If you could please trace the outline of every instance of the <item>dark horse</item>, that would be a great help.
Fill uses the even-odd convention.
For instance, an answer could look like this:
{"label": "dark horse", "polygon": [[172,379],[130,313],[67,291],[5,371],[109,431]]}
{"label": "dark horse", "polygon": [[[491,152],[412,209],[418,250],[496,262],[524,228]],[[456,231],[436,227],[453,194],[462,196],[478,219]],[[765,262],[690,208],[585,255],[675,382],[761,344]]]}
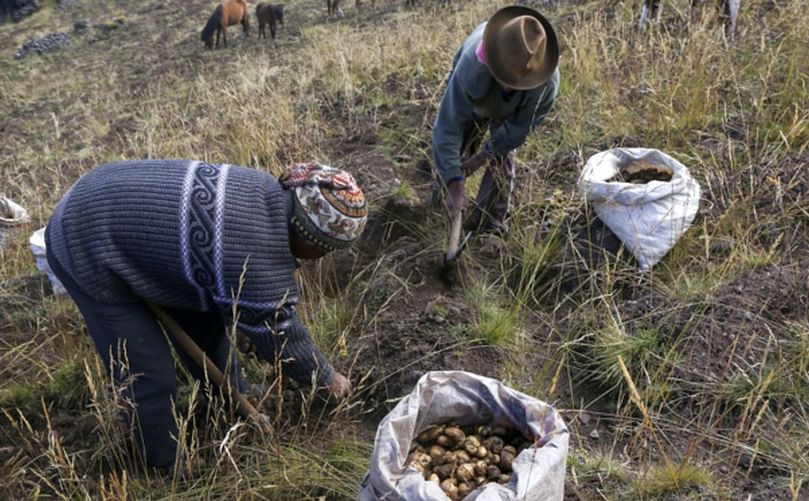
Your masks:
{"label": "dark horse", "polygon": [[[741,0],[718,0],[718,6],[721,11],[721,17],[726,26],[726,33],[730,36],[735,35],[738,13],[740,9]],[[639,24],[639,30],[644,31],[649,20],[658,17],[660,10],[660,0],[643,0],[643,4]],[[698,4],[697,0],[690,0],[692,12]]]}
{"label": "dark horse", "polygon": [[216,46],[218,49],[220,33],[224,40],[224,46],[227,47],[226,27],[232,25],[241,23],[245,34],[249,32],[249,24],[247,10],[247,6],[244,0],[227,0],[224,4],[217,6],[201,33],[201,39],[205,44],[208,49],[213,49],[213,35],[216,31]]}
{"label": "dark horse", "polygon": [[256,15],[259,26],[259,32],[258,37],[261,38],[262,34],[266,40],[265,24],[269,24],[271,37],[274,43],[276,36],[276,24],[284,25],[284,16],[283,5],[273,5],[261,2],[256,6]]}

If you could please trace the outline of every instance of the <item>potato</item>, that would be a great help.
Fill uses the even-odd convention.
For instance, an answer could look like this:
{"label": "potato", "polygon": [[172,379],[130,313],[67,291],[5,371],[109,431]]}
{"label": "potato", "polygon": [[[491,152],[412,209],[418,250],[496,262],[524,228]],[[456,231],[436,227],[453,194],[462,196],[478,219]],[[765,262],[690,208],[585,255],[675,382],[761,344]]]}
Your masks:
{"label": "potato", "polygon": [[475,433],[483,437],[487,437],[492,434],[492,429],[490,426],[480,425],[482,426],[477,426],[475,429]]}
{"label": "potato", "polygon": [[456,462],[461,463],[467,463],[471,461],[472,460],[470,455],[464,450],[460,450],[455,452],[456,460]]}
{"label": "potato", "polygon": [[444,429],[444,435],[449,439],[453,441],[453,444],[460,444],[465,440],[466,436],[464,432],[460,428],[452,426],[450,426]]}
{"label": "potato", "polygon": [[434,425],[427,428],[417,435],[417,441],[423,444],[427,445],[431,445],[443,431],[445,425]]}
{"label": "potato", "polygon": [[474,472],[476,476],[480,476],[485,474],[486,473],[487,463],[484,461],[480,460],[475,463],[474,464]]}
{"label": "potato", "polygon": [[437,437],[435,441],[436,444],[443,447],[451,447],[455,445],[455,442],[446,435],[442,434]]}
{"label": "potato", "polygon": [[478,437],[474,435],[466,437],[463,445],[465,450],[471,455],[474,455],[477,451],[478,447],[480,447],[480,441]]}
{"label": "potato", "polygon": [[472,491],[472,486],[465,482],[462,482],[458,484],[458,495],[462,500],[468,494]]}
{"label": "potato", "polygon": [[497,466],[491,465],[486,468],[486,475],[487,479],[495,479],[499,477],[501,473],[500,469]]}
{"label": "potato", "polygon": [[487,448],[483,445],[480,445],[474,454],[477,457],[482,459],[486,457],[489,453]]}
{"label": "potato", "polygon": [[504,446],[501,452],[501,453],[505,453],[507,452],[516,457],[517,453],[515,446],[508,445]]}
{"label": "potato", "polygon": [[512,469],[512,464],[514,460],[516,455],[512,453],[504,448],[501,455],[501,460],[499,464],[502,471],[506,472],[510,472]]}
{"label": "potato", "polygon": [[479,476],[475,478],[475,481],[478,486],[484,485],[486,482],[486,478],[483,476]]}
{"label": "potato", "polygon": [[433,472],[442,480],[452,477],[452,475],[455,470],[455,464],[443,464],[434,468],[433,467]]}
{"label": "potato", "polygon": [[508,483],[511,477],[510,475],[506,474],[501,474],[497,477],[496,481],[501,484],[503,484]]}
{"label": "potato", "polygon": [[492,434],[501,438],[506,436],[507,435],[507,431],[504,427],[500,426],[495,426],[493,427],[492,428]]}
{"label": "potato", "polygon": [[428,481],[433,482],[437,484],[440,484],[441,480],[439,476],[435,473],[431,473],[428,479]]}
{"label": "potato", "polygon": [[441,488],[451,499],[455,499],[458,493],[458,488],[455,479],[445,479],[439,484]]}
{"label": "potato", "polygon": [[456,471],[455,476],[459,481],[463,481],[467,482],[475,477],[474,464],[470,463],[465,463],[458,466]]}
{"label": "potato", "polygon": [[446,454],[446,450],[442,447],[438,445],[434,445],[430,448],[428,453],[432,460],[435,460],[439,458],[443,458]]}
{"label": "potato", "polygon": [[505,444],[502,438],[495,436],[491,436],[486,439],[483,443],[492,453],[499,454],[502,450]]}

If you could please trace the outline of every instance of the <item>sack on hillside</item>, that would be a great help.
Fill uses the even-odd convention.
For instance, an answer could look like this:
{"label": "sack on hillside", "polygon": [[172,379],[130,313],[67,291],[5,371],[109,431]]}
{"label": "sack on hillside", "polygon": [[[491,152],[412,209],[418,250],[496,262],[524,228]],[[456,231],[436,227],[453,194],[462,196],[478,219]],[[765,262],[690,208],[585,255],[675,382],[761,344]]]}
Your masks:
{"label": "sack on hillside", "polygon": [[[599,153],[589,158],[578,180],[579,191],[595,209],[597,215],[620,239],[637,260],[642,271],[647,271],[659,261],[676,243],[693,222],[699,206],[700,188],[684,165],[659,150],[642,148],[616,148]],[[632,182],[621,179],[622,169],[631,164],[651,164],[668,173],[669,180],[657,180],[653,171],[645,180],[643,176]]]}
{"label": "sack on hillside", "polygon": [[507,484],[490,483],[469,493],[464,501],[509,500],[563,500],[565,472],[569,433],[560,415],[549,405],[527,395],[507,387],[496,380],[461,371],[433,371],[422,376],[413,390],[383,419],[378,428],[368,474],[363,481],[358,497],[359,501],[386,500],[426,501],[430,500],[449,501],[438,484],[427,481],[414,467],[405,465],[415,437],[429,425],[452,422],[462,426],[488,424],[518,429],[524,437],[536,437],[532,446],[522,451],[514,460],[512,477]]}
{"label": "sack on hillside", "polygon": [[29,218],[26,210],[22,207],[8,198],[0,197],[0,248],[2,248],[4,240],[4,235],[7,235],[13,227],[21,225],[28,222]]}
{"label": "sack on hillside", "polygon": [[35,231],[31,236],[29,240],[29,247],[34,255],[37,269],[41,272],[46,273],[51,284],[55,295],[62,295],[68,293],[57,277],[52,272],[47,261],[46,254],[46,246],[44,237],[45,227]]}

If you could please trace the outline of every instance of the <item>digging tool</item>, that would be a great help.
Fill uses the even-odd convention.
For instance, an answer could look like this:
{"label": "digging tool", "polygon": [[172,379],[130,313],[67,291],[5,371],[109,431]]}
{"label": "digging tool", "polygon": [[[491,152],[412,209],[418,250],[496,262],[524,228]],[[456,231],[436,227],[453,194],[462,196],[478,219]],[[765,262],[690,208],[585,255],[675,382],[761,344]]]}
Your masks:
{"label": "digging tool", "polygon": [[[208,373],[215,384],[220,388],[224,388],[227,383],[224,375],[221,371],[205,354],[183,329],[161,306],[151,303],[146,303],[149,308],[168,332],[195,362]],[[266,418],[234,387],[230,387],[233,397],[236,401],[239,411],[243,416],[262,424]]]}
{"label": "digging tool", "polygon": [[462,227],[462,212],[458,212],[451,220],[450,232],[448,250],[444,257],[444,261],[442,269],[442,275],[447,284],[451,286],[457,282],[458,276],[458,261],[461,253],[471,235],[471,232],[467,233],[463,239],[461,239]]}

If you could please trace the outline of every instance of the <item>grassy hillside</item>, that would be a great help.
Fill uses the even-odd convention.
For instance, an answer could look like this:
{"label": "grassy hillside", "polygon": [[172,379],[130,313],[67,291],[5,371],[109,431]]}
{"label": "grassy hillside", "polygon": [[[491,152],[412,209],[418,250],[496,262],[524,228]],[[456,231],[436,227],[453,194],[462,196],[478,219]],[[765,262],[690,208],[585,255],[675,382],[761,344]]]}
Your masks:
{"label": "grassy hillside", "polygon": [[[353,498],[366,470],[377,423],[426,369],[463,369],[498,378],[559,408],[572,431],[565,496],[575,499],[807,499],[809,475],[809,89],[809,18],[803,0],[743,0],[737,39],[727,40],[711,8],[692,14],[687,0],[665,2],[660,23],[643,36],[635,31],[640,2],[575,0],[542,8],[562,39],[561,90],[553,112],[518,153],[518,188],[507,238],[473,238],[464,256],[461,284],[449,289],[438,276],[447,232],[443,215],[425,205],[431,181],[414,167],[429,156],[430,129],[441,94],[440,86],[458,43],[503,2],[471,0],[444,7],[428,0],[413,11],[384,0],[344,5],[345,18],[327,21],[321,0],[288,0],[277,46],[230,29],[230,48],[206,52],[198,34],[216,3],[197,0],[183,2],[80,0],[66,10],[44,0],[42,10],[18,23],[0,25],[0,193],[27,207],[33,222],[8,236],[0,264],[0,497],[77,499]],[[303,317],[319,344],[357,389],[351,400],[335,408],[305,387],[278,386],[272,368],[244,357],[250,379],[271,387],[261,404],[273,421],[273,433],[262,434],[236,420],[233,410],[205,398],[206,390],[184,382],[176,410],[184,431],[180,445],[195,468],[193,478],[167,477],[143,470],[117,427],[115,403],[79,314],[70,301],[56,299],[36,272],[26,237],[45,224],[54,205],[78,176],[102,162],[146,157],[189,158],[246,165],[276,173],[292,161],[316,160],[353,171],[372,203],[373,213],[363,242],[302,269]],[[584,245],[591,216],[574,184],[589,155],[614,146],[658,147],[687,165],[703,189],[699,213],[690,231],[652,272],[641,275],[625,250],[609,257]],[[16,60],[13,54],[26,40],[55,31],[70,32],[71,44],[58,52]],[[72,32],[76,19],[89,23],[85,34]]]}

